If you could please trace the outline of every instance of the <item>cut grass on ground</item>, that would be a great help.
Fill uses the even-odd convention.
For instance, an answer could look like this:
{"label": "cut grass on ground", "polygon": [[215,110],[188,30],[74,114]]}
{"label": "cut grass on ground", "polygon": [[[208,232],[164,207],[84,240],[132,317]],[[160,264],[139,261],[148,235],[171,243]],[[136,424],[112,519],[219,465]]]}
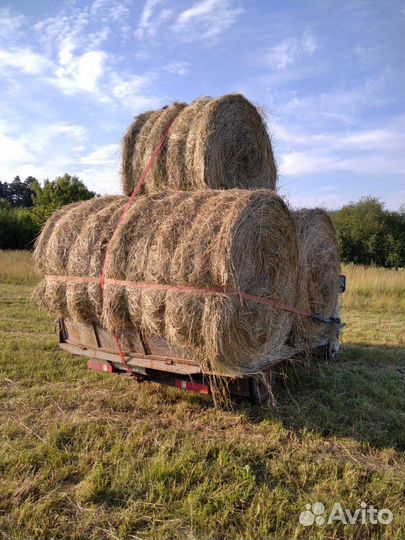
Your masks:
{"label": "cut grass on ground", "polygon": [[[404,537],[403,487],[405,463],[403,459],[405,414],[403,399],[405,375],[401,312],[396,307],[405,300],[402,281],[392,286],[393,274],[380,273],[380,279],[369,287],[375,293],[357,294],[354,290],[368,287],[357,277],[361,271],[352,267],[347,269],[349,290],[343,301],[343,318],[348,322],[339,363],[315,363],[308,369],[287,369],[276,392],[277,407],[253,407],[242,401],[233,412],[215,411],[209,399],[147,383],[140,385],[128,379],[86,371],[85,360],[59,351],[51,319],[31,303],[30,296],[35,278],[29,268],[29,254],[0,253],[0,413],[0,530],[4,538],[122,539],[127,538],[374,538],[400,539]],[[329,511],[335,501],[353,511],[362,503],[392,510],[395,518],[390,525],[340,524],[304,527],[297,519],[307,503],[322,502]],[[388,291],[383,302],[380,297],[382,289]]]}

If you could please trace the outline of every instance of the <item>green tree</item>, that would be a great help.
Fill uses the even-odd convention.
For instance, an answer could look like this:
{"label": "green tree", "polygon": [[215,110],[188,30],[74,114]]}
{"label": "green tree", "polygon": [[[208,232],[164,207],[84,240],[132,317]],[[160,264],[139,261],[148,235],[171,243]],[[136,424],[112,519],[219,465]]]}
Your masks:
{"label": "green tree", "polygon": [[35,240],[40,230],[40,226],[35,216],[34,212],[30,209],[25,208],[15,209],[16,224],[18,232],[18,249],[32,249],[34,245]]}
{"label": "green tree", "polygon": [[16,249],[18,244],[18,231],[17,222],[16,218],[15,213],[11,207],[11,205],[7,200],[7,204],[2,203],[0,210],[0,249]]}
{"label": "green tree", "polygon": [[337,229],[341,255],[343,262],[353,262],[357,264],[396,267],[403,266],[405,262],[403,245],[404,237],[403,231],[404,221],[404,213],[390,212],[386,211],[382,202],[373,197],[365,197],[356,203],[351,203],[332,213],[332,218]]}
{"label": "green tree", "polygon": [[35,220],[39,223],[43,223],[57,208],[73,202],[89,199],[97,195],[95,192],[89,190],[81,180],[76,176],[72,176],[67,173],[62,176],[56,177],[54,181],[45,180],[43,188],[36,180],[32,183]]}

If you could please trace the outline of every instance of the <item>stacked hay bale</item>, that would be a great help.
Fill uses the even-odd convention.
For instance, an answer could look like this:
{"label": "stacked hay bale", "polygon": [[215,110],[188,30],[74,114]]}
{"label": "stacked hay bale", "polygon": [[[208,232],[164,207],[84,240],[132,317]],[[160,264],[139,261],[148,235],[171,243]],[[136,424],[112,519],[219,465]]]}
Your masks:
{"label": "stacked hay bale", "polygon": [[[297,225],[299,242],[301,251],[300,278],[301,289],[299,293],[299,297],[304,307],[314,314],[319,314],[326,318],[335,318],[339,316],[339,289],[340,259],[336,231],[331,219],[325,210],[318,208],[314,209],[305,209],[293,212],[293,216]],[[304,347],[310,348],[325,338],[332,338],[336,335],[337,327],[333,325],[323,324],[306,317],[296,317],[293,335],[294,342],[300,348]]]}
{"label": "stacked hay bale", "polygon": [[[208,190],[195,193],[175,192],[136,198],[124,224],[110,246],[103,303],[101,297],[99,284],[83,282],[64,283],[46,277],[39,291],[41,302],[59,315],[84,322],[101,324],[119,334],[123,329],[138,328],[147,336],[162,335],[170,344],[192,351],[208,371],[234,375],[257,373],[283,350],[293,322],[293,314],[245,300],[238,295],[226,295],[226,291],[240,291],[266,298],[275,298],[286,303],[294,303],[298,292],[299,252],[296,225],[285,203],[271,190],[237,190],[221,191]],[[78,219],[78,207],[73,207],[59,219],[47,241],[39,240],[48,256],[42,271],[50,277],[55,270],[73,276],[100,276],[104,258],[106,238],[110,236],[123,202],[122,196],[112,200],[99,199],[98,209],[83,204],[81,216],[88,216],[78,223],[75,235],[71,234],[73,218]],[[204,288],[217,288],[223,292],[206,292],[163,291],[135,286],[126,287],[108,282],[110,278],[118,280]],[[104,221],[108,225],[99,237],[100,226]],[[65,251],[60,250],[60,240],[63,236]]]}
{"label": "stacked hay bale", "polygon": [[148,175],[144,189],[148,194],[169,189],[189,191],[194,191],[208,188],[217,189],[229,189],[234,188],[251,189],[266,188],[274,190],[276,186],[277,170],[271,143],[263,116],[246,98],[239,94],[230,94],[217,99],[200,98],[187,106],[183,103],[175,103],[158,111],[153,111],[139,115],[123,137],[121,174],[123,191],[127,196],[131,194],[149,159],[165,132],[175,119],[166,144],[158,156],[153,168],[153,173]]}
{"label": "stacked hay bale", "polygon": [[[231,375],[258,374],[270,361],[282,356],[286,350],[311,347],[325,335],[325,325],[309,318],[248,300],[230,291],[250,294],[329,317],[336,315],[339,262],[335,231],[326,213],[319,210],[292,213],[285,202],[275,193],[277,172],[270,139],[262,115],[247,99],[237,93],[216,99],[200,98],[191,104],[175,103],[158,111],[143,113],[135,119],[123,139],[121,173],[124,196],[104,197],[68,206],[58,211],[46,224],[37,242],[35,256],[38,269],[46,276],[37,290],[41,303],[59,316],[81,322],[99,324],[116,333],[135,327],[147,336],[162,336],[169,344],[192,351],[206,371]],[[134,200],[122,223],[121,219],[130,194],[169,127],[168,137],[149,172],[140,194]],[[93,278],[87,281],[54,279],[54,275]],[[98,280],[104,269],[106,279],[103,294]],[[172,289],[154,287],[149,284],[168,286]]]}

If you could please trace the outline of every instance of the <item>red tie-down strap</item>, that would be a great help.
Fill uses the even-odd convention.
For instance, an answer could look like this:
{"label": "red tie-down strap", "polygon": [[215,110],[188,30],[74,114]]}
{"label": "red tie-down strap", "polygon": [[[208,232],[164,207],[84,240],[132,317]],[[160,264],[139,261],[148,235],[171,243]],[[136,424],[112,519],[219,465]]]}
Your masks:
{"label": "red tie-down strap", "polygon": [[[328,318],[321,315],[315,314],[310,311],[274,300],[258,296],[241,291],[235,290],[228,290],[218,287],[200,287],[188,285],[171,285],[152,282],[138,281],[121,280],[109,278],[105,278],[105,285],[112,285],[138,289],[155,290],[163,292],[169,292],[188,293],[208,295],[216,295],[220,294],[229,297],[236,297],[246,301],[268,306],[277,309],[311,318],[317,321],[332,324],[340,324],[340,320],[332,317]],[[100,283],[100,277],[87,277],[64,275],[47,275],[45,279],[62,282],[93,283]]]}
{"label": "red tie-down strap", "polygon": [[[282,303],[278,301],[235,290],[225,290],[219,287],[201,287],[186,285],[171,285],[152,282],[120,280],[109,278],[104,278],[104,285],[113,285],[131,288],[154,290],[165,292],[194,293],[194,294],[213,295],[221,294],[230,297],[237,297],[244,300],[272,307],[281,310],[309,317],[314,317],[310,311]],[[45,279],[62,282],[93,283],[100,283],[100,277],[87,277],[64,275],[47,275]]]}

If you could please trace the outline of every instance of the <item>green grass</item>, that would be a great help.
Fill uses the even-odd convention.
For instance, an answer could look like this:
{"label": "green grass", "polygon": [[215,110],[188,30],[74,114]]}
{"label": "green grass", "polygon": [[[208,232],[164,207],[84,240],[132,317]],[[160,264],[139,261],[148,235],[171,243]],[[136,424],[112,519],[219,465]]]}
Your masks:
{"label": "green grass", "polygon": [[[347,268],[349,290],[343,298],[343,317],[348,324],[339,363],[315,362],[307,371],[300,367],[286,369],[276,392],[276,407],[253,407],[243,401],[231,412],[215,410],[207,398],[147,383],[140,385],[125,378],[86,371],[85,360],[60,352],[51,319],[31,303],[30,296],[35,279],[28,254],[0,253],[0,531],[3,538],[61,538],[65,539],[190,538],[330,538],[399,539],[405,537],[403,504],[405,436],[403,318],[397,306],[404,302],[403,283],[384,271],[373,270],[376,281],[370,284],[355,279],[358,268]],[[362,501],[380,508],[389,508],[395,515],[391,525],[331,525],[303,527],[297,519],[306,504],[318,501],[330,509],[335,501],[354,511]]]}

